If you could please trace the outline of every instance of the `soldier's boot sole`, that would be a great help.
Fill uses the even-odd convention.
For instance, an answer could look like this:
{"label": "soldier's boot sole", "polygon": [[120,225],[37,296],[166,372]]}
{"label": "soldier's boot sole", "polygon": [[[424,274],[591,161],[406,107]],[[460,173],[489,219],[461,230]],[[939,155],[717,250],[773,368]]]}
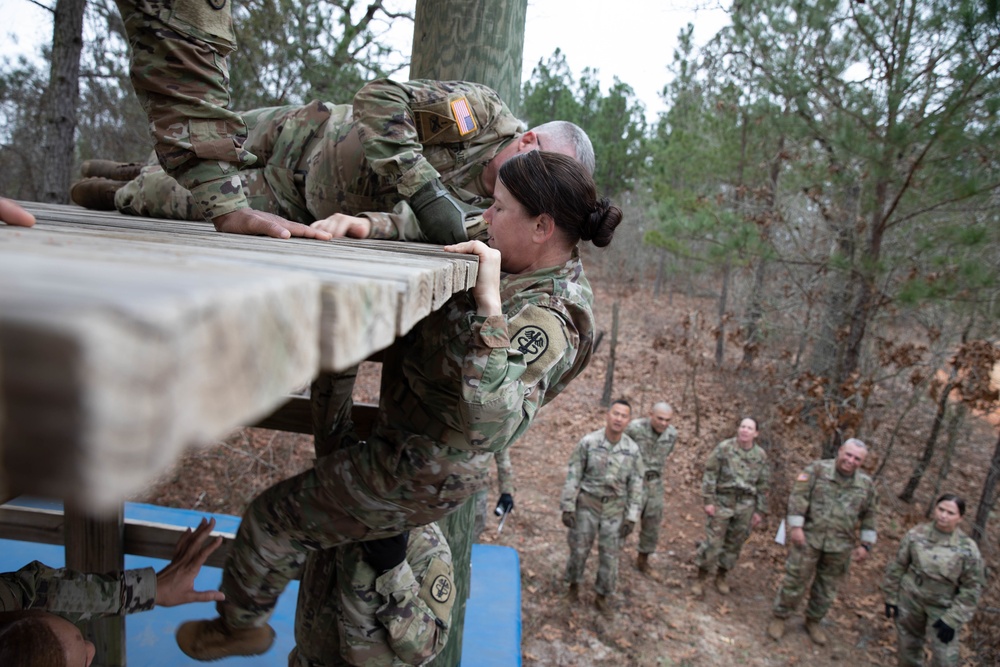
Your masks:
{"label": "soldier's boot sole", "polygon": [[820,646],[825,646],[828,642],[828,638],[824,630],[820,626],[820,622],[807,619],[805,625],[808,634],[811,640],[816,644]]}
{"label": "soldier's boot sole", "polygon": [[650,574],[650,569],[648,558],[649,554],[643,553],[639,553],[638,555],[636,564],[639,571],[644,574]]}
{"label": "soldier's boot sole", "polygon": [[579,594],[579,583],[570,583],[567,596],[571,602],[579,602],[580,597]]}
{"label": "soldier's boot sole", "polygon": [[717,574],[714,584],[717,591],[722,595],[729,595],[731,592],[731,588],[727,582],[724,574]]}
{"label": "soldier's boot sole", "polygon": [[767,633],[773,640],[778,641],[783,637],[785,630],[785,619],[775,618],[769,622],[767,629]]}
{"label": "soldier's boot sole", "polygon": [[70,197],[73,202],[85,208],[93,210],[105,210],[110,211],[115,210],[115,193],[125,185],[126,181],[113,180],[101,177],[91,177],[76,182],[71,186]]}
{"label": "soldier's boot sole", "polygon": [[260,627],[238,629],[228,628],[220,617],[212,620],[189,621],[182,624],[176,632],[176,640],[179,647],[187,656],[200,661],[210,661],[232,656],[251,656],[263,654],[272,646],[275,636],[274,630],[268,625]]}
{"label": "soldier's boot sole", "polygon": [[101,177],[113,180],[128,181],[136,178],[144,165],[143,163],[126,163],[108,160],[96,159],[84,161],[81,166],[81,175],[84,177]]}

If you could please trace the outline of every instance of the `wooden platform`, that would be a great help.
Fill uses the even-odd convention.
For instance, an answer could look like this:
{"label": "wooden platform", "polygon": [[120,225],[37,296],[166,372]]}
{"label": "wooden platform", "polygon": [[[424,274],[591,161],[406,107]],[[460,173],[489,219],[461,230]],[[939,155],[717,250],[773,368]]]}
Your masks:
{"label": "wooden platform", "polygon": [[307,385],[320,370],[338,370],[355,364],[384,348],[456,293],[475,284],[476,258],[445,253],[435,246],[391,242],[282,240],[217,233],[208,223],[169,221],[22,202],[39,220],[33,229],[0,226],[0,465],[8,490],[54,497],[91,511],[112,509],[172,463],[185,448],[212,441],[273,411],[293,389]]}

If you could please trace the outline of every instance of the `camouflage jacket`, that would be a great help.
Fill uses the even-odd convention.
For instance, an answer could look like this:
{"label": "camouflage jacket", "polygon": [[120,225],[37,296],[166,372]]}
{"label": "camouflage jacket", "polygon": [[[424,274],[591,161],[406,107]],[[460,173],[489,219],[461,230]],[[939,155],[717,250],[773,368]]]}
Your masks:
{"label": "camouflage jacket", "polygon": [[[355,96],[353,106],[314,101],[307,105],[266,108],[243,113],[250,133],[245,146],[259,157],[255,165],[243,171],[246,180],[264,179],[287,218],[306,223],[338,213],[367,216],[372,222],[372,238],[425,241],[407,198],[431,179],[440,177],[445,186],[461,201],[467,203],[470,216],[490,206],[493,189],[481,180],[486,165],[525,129],[491,88],[474,83],[431,81],[394,82],[383,78],[366,84]],[[469,110],[474,128],[460,135],[454,104]]]}
{"label": "camouflage jacket", "polygon": [[720,496],[730,496],[737,500],[741,497],[754,497],[756,513],[766,514],[768,507],[767,496],[770,486],[770,471],[766,454],[760,446],[755,444],[748,450],[744,450],[733,437],[718,444],[708,458],[703,475],[702,484],[702,494],[705,505],[718,505]]}
{"label": "camouflage jacket", "polygon": [[66,569],[54,569],[34,561],[17,571],[0,574],[0,611],[12,611],[24,609],[40,609],[60,615],[75,623],[97,616],[135,613],[152,609],[155,605],[156,591],[156,574],[152,568],[126,570],[117,575],[86,574]]}
{"label": "camouflage jacket", "polygon": [[976,543],[959,529],[950,534],[939,532],[931,522],[911,529],[902,539],[895,559],[888,564],[882,586],[886,603],[898,605],[901,594],[907,594],[926,604],[946,609],[941,619],[955,630],[972,618],[985,585],[984,564]]}
{"label": "camouflage jacket", "polygon": [[872,545],[877,541],[876,520],[878,500],[874,483],[870,477],[861,471],[856,471],[852,478],[845,478],[836,471],[834,458],[812,462],[795,480],[788,504],[787,523],[789,528],[803,527],[809,545],[816,549],[829,552],[843,552],[854,548],[857,542],[856,531],[860,522],[860,541]]}
{"label": "camouflage jacket", "polygon": [[446,645],[451,624],[451,612],[455,599],[451,551],[437,524],[432,523],[410,533],[405,562],[379,576],[364,558],[363,548],[356,543],[338,549],[338,586],[341,612],[339,626],[341,654],[348,664],[369,667],[423,664],[437,655]]}
{"label": "camouflage jacket", "polygon": [[510,452],[509,448],[495,454],[495,458],[497,469],[498,485],[500,494],[506,493],[513,495],[515,491],[513,469],[510,457]]}
{"label": "camouflage jacket", "polygon": [[624,505],[626,520],[634,522],[638,520],[641,509],[644,472],[641,453],[637,444],[624,433],[618,442],[612,443],[607,440],[604,429],[600,429],[583,437],[577,445],[570,459],[567,477],[561,496],[560,509],[564,512],[572,512],[576,510],[577,497],[580,491],[599,498],[620,498]]}
{"label": "camouflage jacket", "polygon": [[631,421],[625,432],[639,447],[642,454],[643,464],[646,471],[654,471],[661,473],[666,460],[673,451],[677,437],[677,429],[670,424],[662,433],[658,434],[653,430],[649,417]]}

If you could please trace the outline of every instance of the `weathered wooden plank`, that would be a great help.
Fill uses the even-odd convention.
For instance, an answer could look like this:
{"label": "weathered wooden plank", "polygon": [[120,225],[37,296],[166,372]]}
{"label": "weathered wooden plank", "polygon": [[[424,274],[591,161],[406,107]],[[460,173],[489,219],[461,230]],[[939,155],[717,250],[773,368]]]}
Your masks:
{"label": "weathered wooden plank", "polygon": [[[142,488],[145,481],[166,467],[190,444],[207,442],[274,409],[292,389],[308,383],[317,371],[320,305],[319,283],[309,275],[219,264],[210,266],[145,257],[136,261],[114,258],[99,262],[59,254],[44,256],[30,250],[36,246],[17,244],[0,254],[0,361],[2,466],[13,491],[65,498],[88,508],[102,508]],[[34,230],[26,230],[24,237],[41,238]],[[10,239],[0,227],[0,239]]]}

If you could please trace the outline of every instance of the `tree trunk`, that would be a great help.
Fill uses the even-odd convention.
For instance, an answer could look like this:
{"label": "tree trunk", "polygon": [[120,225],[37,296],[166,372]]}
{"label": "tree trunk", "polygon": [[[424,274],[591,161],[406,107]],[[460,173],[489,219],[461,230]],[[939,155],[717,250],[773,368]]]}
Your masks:
{"label": "tree trunk", "polygon": [[[493,0],[486,2],[475,0],[417,0],[410,74],[412,78],[473,81],[493,87],[515,115],[519,111],[524,34],[527,0]],[[440,523],[452,550],[456,591],[456,603],[452,611],[451,630],[446,648],[429,664],[435,667],[453,667],[460,663],[462,650],[465,603],[470,590],[472,529],[476,504],[470,500],[461,510],[450,515]]]}
{"label": "tree trunk", "polygon": [[75,134],[77,122],[77,106],[79,94],[79,75],[82,44],[82,29],[86,0],[57,0],[55,7],[50,76],[45,102],[45,136],[41,154],[43,186],[41,196],[42,201],[49,203],[67,203],[75,153]]}
{"label": "tree trunk", "polygon": [[721,367],[724,359],[725,333],[725,317],[727,305],[731,268],[731,261],[727,258],[723,266],[722,282],[718,304],[718,323],[716,335],[715,356],[715,363],[717,367]]}
{"label": "tree trunk", "polygon": [[617,339],[619,319],[619,303],[616,301],[613,305],[613,317],[609,356],[601,404],[605,407],[610,407],[614,376]]}
{"label": "tree trunk", "polygon": [[665,260],[666,252],[661,248],[658,252],[657,270],[656,274],[654,290],[654,298],[658,299],[660,297],[662,284],[664,276]]}
{"label": "tree trunk", "polygon": [[935,505],[935,501],[941,493],[941,487],[950,472],[954,455],[959,438],[959,431],[968,410],[964,403],[958,403],[952,411],[948,422],[945,455],[935,482],[934,489],[931,495],[924,515],[930,520]]}
{"label": "tree trunk", "polygon": [[980,544],[985,534],[986,524],[996,499],[996,489],[1000,476],[1000,434],[998,434],[997,442],[985,480],[973,527],[972,534],[973,539]]}
{"label": "tree trunk", "polygon": [[946,413],[950,393],[954,387],[954,383],[957,376],[957,370],[953,367],[948,381],[943,388],[938,400],[937,407],[931,431],[925,444],[923,453],[913,470],[911,476],[902,492],[897,496],[901,500],[908,503],[912,502],[916,490],[933,457],[937,442]]}

